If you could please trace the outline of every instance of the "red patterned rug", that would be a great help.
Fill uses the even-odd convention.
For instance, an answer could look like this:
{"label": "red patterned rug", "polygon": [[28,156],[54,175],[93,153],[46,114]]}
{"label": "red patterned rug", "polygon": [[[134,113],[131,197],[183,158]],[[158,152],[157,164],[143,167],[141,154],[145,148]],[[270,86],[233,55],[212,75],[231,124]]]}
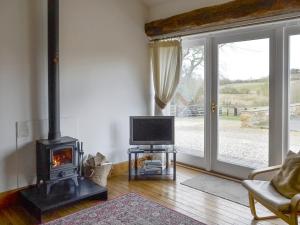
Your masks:
{"label": "red patterned rug", "polygon": [[44,225],[206,225],[191,218],[154,202],[146,199],[139,195],[134,193],[130,193],[117,198],[73,214],[47,223]]}

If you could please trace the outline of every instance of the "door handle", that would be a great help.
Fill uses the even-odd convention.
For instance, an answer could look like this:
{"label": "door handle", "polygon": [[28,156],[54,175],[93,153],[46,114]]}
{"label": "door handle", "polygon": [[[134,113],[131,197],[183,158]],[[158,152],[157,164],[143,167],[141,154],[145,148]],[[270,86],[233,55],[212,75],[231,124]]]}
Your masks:
{"label": "door handle", "polygon": [[212,102],[211,105],[211,110],[213,113],[217,111],[217,104],[214,102]]}

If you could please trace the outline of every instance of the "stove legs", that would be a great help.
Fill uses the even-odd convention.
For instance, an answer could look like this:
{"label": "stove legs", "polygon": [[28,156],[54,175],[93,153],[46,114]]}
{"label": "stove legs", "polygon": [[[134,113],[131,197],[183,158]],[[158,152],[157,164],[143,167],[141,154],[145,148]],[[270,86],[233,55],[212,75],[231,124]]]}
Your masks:
{"label": "stove legs", "polygon": [[54,187],[54,185],[59,183],[60,182],[64,182],[68,180],[72,180],[75,186],[78,187],[79,185],[78,181],[78,177],[76,175],[75,177],[71,177],[63,180],[54,181],[50,181],[43,183],[42,180],[37,180],[37,186],[40,190],[43,193],[47,196],[50,195],[51,189],[53,185]]}

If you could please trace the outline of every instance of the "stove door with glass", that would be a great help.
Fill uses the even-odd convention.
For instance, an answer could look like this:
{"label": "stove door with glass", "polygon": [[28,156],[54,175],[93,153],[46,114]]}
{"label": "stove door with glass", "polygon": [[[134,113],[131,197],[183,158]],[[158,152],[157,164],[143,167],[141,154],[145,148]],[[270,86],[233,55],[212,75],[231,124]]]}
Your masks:
{"label": "stove door with glass", "polygon": [[75,146],[71,145],[63,145],[65,146],[60,146],[56,148],[50,149],[50,180],[58,180],[70,178],[74,176],[77,176],[77,162],[76,160],[78,159],[77,155],[77,151],[75,150]]}

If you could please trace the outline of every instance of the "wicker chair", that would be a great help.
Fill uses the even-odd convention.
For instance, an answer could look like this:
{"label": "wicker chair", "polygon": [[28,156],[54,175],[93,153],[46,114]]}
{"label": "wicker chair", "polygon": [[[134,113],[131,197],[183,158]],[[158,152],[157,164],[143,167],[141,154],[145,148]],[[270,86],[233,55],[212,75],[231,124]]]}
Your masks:
{"label": "wicker chair", "polygon": [[[297,216],[300,211],[300,193],[296,195],[291,199],[285,197],[278,193],[274,187],[272,186],[270,181],[255,180],[255,176],[279,170],[282,166],[274,166],[265,169],[255,170],[249,175],[249,180],[244,180],[242,184],[248,190],[249,194],[249,199],[250,209],[252,214],[256,220],[270,219],[275,218],[280,218],[286,222],[291,225],[298,225],[298,218]],[[275,214],[274,216],[260,217],[257,215],[255,205],[255,200],[260,203],[265,207]]]}

